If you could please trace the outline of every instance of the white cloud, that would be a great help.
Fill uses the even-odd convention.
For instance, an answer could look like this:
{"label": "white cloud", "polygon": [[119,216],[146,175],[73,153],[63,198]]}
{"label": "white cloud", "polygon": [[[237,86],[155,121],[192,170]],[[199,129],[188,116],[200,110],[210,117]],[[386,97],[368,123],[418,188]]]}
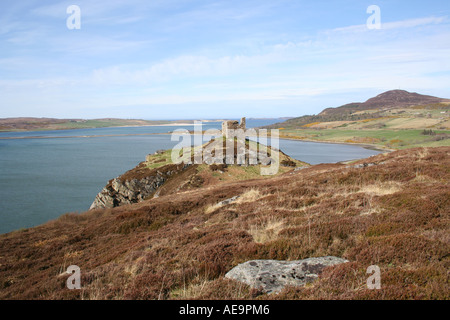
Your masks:
{"label": "white cloud", "polygon": [[138,83],[155,83],[167,81],[172,79],[206,77],[209,76],[217,77],[244,72],[254,68],[261,67],[270,62],[269,56],[224,56],[216,58],[211,58],[204,56],[181,56],[169,59],[147,66],[115,66],[93,70],[92,78],[97,84],[108,83],[121,83],[125,84]]}
{"label": "white cloud", "polygon": [[[390,30],[404,28],[411,28],[428,25],[437,24],[448,22],[448,18],[443,16],[441,17],[427,17],[390,22],[385,22],[381,21],[381,30]],[[374,31],[368,29],[366,23],[361,25],[356,25],[337,28],[330,30],[326,31],[326,33],[354,33],[369,32]]]}
{"label": "white cloud", "polygon": [[424,18],[412,19],[400,21],[384,23],[382,23],[382,29],[388,30],[402,28],[412,28],[420,26],[428,25],[433,24],[439,24],[443,23],[447,21],[447,17],[426,17]]}

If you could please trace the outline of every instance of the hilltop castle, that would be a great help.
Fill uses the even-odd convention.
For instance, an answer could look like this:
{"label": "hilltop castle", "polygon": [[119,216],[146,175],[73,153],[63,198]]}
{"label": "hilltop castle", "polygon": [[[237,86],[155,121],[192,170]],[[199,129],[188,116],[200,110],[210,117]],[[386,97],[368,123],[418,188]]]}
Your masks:
{"label": "hilltop castle", "polygon": [[229,130],[243,129],[245,132],[246,128],[246,121],[245,117],[242,117],[240,122],[232,120],[229,120],[222,122],[222,134],[225,138],[229,138]]}

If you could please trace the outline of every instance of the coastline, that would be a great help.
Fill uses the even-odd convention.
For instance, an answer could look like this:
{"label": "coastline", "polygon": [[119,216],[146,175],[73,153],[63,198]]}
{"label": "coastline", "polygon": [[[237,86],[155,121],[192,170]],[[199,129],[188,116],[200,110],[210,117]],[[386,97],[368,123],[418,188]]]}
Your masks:
{"label": "coastline", "polygon": [[71,128],[42,128],[30,130],[31,129],[27,129],[5,130],[0,130],[0,133],[5,133],[12,132],[16,133],[27,132],[33,132],[52,131],[73,130],[93,129],[108,128],[116,128],[137,127],[150,127],[171,126],[191,126],[194,124],[192,123],[176,123],[172,124],[165,124],[143,125],[130,125],[116,126],[94,127]]}
{"label": "coastline", "polygon": [[68,136],[29,136],[23,137],[25,136],[19,137],[0,137],[0,140],[8,140],[29,139],[52,139],[73,138],[91,138],[106,137],[110,137],[131,136],[136,136],[157,135],[168,135],[172,133],[168,132],[166,133],[147,133],[125,134],[121,134],[99,135],[90,135]]}
{"label": "coastline", "polygon": [[[33,139],[74,138],[85,138],[108,137],[131,136],[161,135],[169,135],[173,133],[169,131],[165,133],[145,133],[123,134],[95,135],[85,135],[63,136],[33,136],[11,137],[1,137],[0,135],[0,140],[8,140],[29,139]],[[350,145],[364,147],[362,148],[383,152],[389,152],[396,151],[396,149],[383,148],[383,147],[376,145],[368,144],[352,143],[335,141],[331,141],[323,140],[321,141],[309,139],[302,139],[298,138],[288,137],[281,136],[280,139],[296,141],[300,141],[316,143],[324,143],[333,144]],[[167,124],[154,125],[139,125],[125,126],[103,127],[101,128],[111,128],[144,127],[177,126],[184,126],[188,125],[190,126],[193,124],[181,123],[166,125]],[[46,130],[39,131],[1,131],[0,133],[5,132],[41,132]],[[71,129],[64,129],[67,130],[73,130]],[[82,129],[88,129],[87,127]],[[54,131],[53,129],[48,131]]]}
{"label": "coastline", "polygon": [[[100,126],[90,126],[75,128],[49,128],[41,127],[43,128],[25,129],[4,130],[0,130],[0,133],[17,132],[34,132],[49,131],[72,130],[88,129],[107,128],[115,128],[138,127],[152,127],[175,126],[193,126],[195,123],[179,122],[173,122],[175,123],[155,124],[140,124],[134,125]],[[221,120],[198,120],[206,123],[217,122],[221,122]],[[192,120],[195,121],[197,120]]]}
{"label": "coastline", "polygon": [[362,147],[366,149],[378,151],[383,152],[390,152],[397,151],[397,149],[384,148],[380,146],[371,144],[352,143],[346,142],[331,141],[325,140],[321,140],[321,141],[309,139],[291,138],[293,137],[287,138],[289,137],[280,137],[280,139],[297,141],[301,141],[319,143],[337,144],[348,145],[358,146]]}
{"label": "coastline", "polygon": [[[121,126],[103,127],[100,128],[118,128],[135,127],[151,127],[170,126],[192,126],[195,124],[191,123],[175,123],[173,124],[163,124],[145,125],[127,125]],[[85,129],[89,129],[87,128],[82,128]],[[94,128],[96,127],[91,127]],[[97,127],[99,128],[101,127]]]}

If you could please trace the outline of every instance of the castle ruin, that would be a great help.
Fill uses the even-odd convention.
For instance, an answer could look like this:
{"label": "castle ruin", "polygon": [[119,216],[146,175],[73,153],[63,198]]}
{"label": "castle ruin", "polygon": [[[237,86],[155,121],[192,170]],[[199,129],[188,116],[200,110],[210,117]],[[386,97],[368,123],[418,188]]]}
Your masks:
{"label": "castle ruin", "polygon": [[229,120],[222,122],[222,135],[226,138],[230,138],[230,131],[228,130],[232,130],[243,129],[245,132],[246,128],[246,121],[245,117],[242,117],[240,122],[233,120]]}

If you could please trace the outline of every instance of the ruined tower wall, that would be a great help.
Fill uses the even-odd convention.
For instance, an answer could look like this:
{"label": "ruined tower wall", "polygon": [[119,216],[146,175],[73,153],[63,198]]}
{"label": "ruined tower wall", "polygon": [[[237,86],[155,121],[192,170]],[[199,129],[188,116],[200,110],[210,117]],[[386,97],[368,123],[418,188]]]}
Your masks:
{"label": "ruined tower wall", "polygon": [[229,132],[230,128],[232,130],[241,129],[246,130],[246,120],[244,116],[242,119],[241,117],[241,122],[235,121],[230,120],[222,122],[222,135],[227,138],[229,138]]}

